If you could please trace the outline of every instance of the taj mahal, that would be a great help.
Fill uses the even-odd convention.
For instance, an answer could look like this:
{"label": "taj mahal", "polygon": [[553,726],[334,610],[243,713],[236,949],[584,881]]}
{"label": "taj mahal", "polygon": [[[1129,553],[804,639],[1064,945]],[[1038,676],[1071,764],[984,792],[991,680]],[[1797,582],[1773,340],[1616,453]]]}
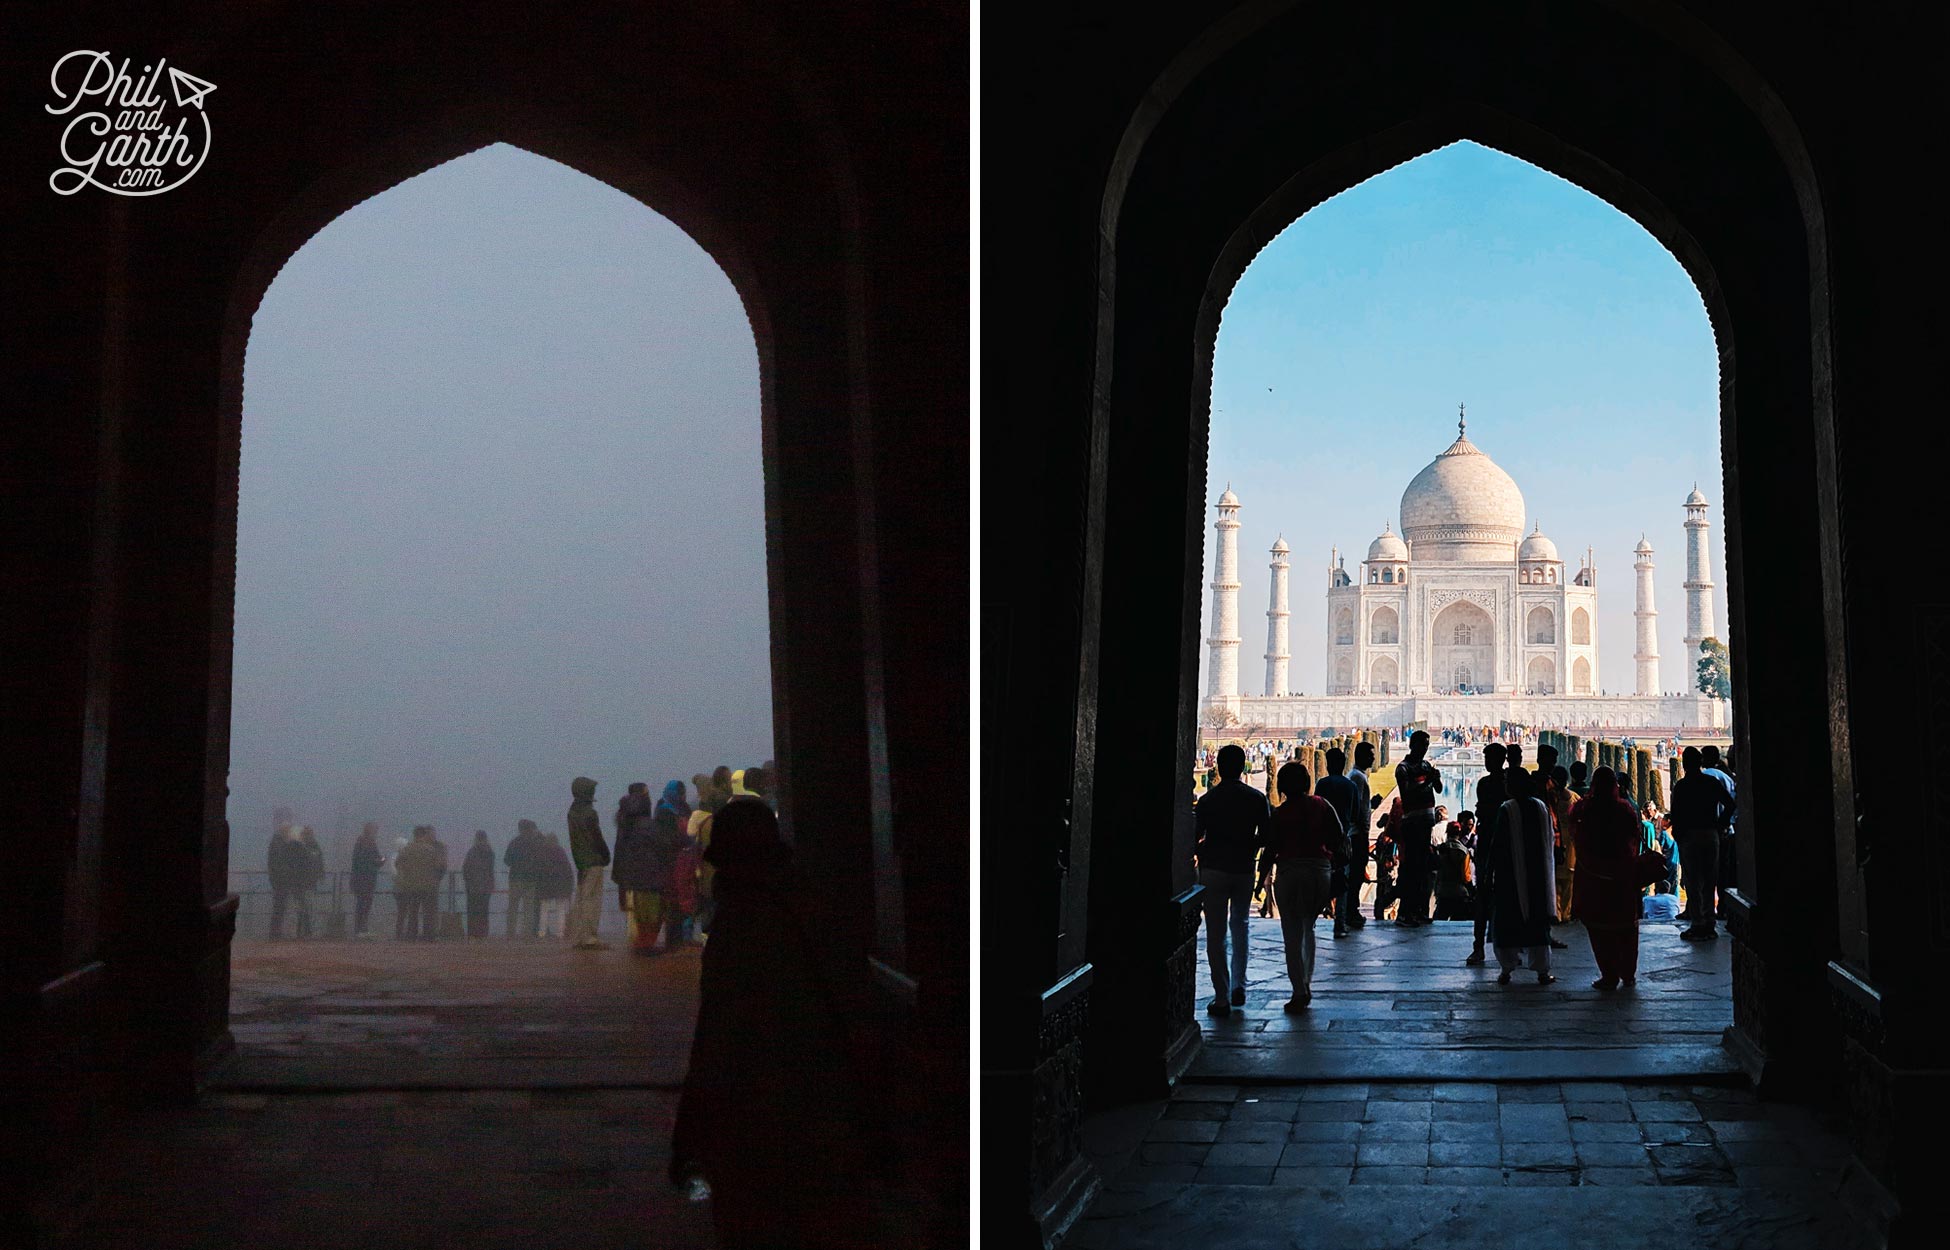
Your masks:
{"label": "taj mahal", "polygon": [[[1728,702],[1704,694],[1661,694],[1653,584],[1654,548],[1643,537],[1634,551],[1636,693],[1601,693],[1598,688],[1597,570],[1589,548],[1575,571],[1567,571],[1556,545],[1535,526],[1525,535],[1526,505],[1515,481],[1467,438],[1466,411],[1459,408],[1458,437],[1409,482],[1400,503],[1400,533],[1386,525],[1353,573],[1335,549],[1327,571],[1326,694],[1311,697],[1292,693],[1288,642],[1290,547],[1281,537],[1270,550],[1270,589],[1263,693],[1242,695],[1239,680],[1239,498],[1228,488],[1217,501],[1217,557],[1211,602],[1207,696],[1202,705],[1201,729],[1228,735],[1420,723],[1439,728],[1513,723],[1541,727],[1723,732],[1729,723]],[[1700,640],[1715,635],[1706,498],[1696,489],[1684,501],[1686,554],[1685,686],[1690,688]]]}

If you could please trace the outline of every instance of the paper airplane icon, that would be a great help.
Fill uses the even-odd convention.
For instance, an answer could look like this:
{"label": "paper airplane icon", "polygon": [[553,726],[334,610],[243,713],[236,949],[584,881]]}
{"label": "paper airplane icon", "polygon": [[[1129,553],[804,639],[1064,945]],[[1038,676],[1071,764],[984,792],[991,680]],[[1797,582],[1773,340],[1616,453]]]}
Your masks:
{"label": "paper airplane icon", "polygon": [[215,85],[185,72],[172,66],[169,70],[173,90],[179,106],[193,106],[201,109],[203,97],[208,93],[216,89]]}

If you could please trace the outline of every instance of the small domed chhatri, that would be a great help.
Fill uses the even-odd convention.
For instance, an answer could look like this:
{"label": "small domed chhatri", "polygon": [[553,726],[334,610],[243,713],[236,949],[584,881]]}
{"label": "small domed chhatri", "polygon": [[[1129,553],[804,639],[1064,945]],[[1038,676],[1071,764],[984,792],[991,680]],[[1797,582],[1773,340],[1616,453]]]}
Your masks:
{"label": "small domed chhatri", "polygon": [[1560,558],[1557,548],[1549,538],[1541,534],[1540,523],[1523,542],[1518,549],[1518,559],[1523,562],[1558,562]]}
{"label": "small domed chhatri", "polygon": [[[1636,692],[1608,693],[1599,687],[1597,572],[1590,548],[1572,570],[1565,567],[1556,544],[1533,522],[1527,535],[1524,497],[1512,477],[1467,437],[1466,410],[1459,406],[1457,434],[1452,443],[1416,474],[1401,497],[1401,531],[1386,523],[1357,570],[1346,569],[1337,552],[1329,557],[1324,695],[1298,696],[1289,690],[1289,549],[1282,538],[1271,549],[1265,694],[1248,696],[1239,691],[1238,541],[1242,507],[1230,488],[1219,498],[1207,689],[1203,723],[1231,733],[1250,726],[1277,736],[1283,730],[1426,723],[1433,727],[1514,723],[1622,728],[1721,729],[1729,722],[1726,701],[1695,693],[1661,695],[1653,599],[1654,555],[1649,539],[1641,539],[1630,560],[1636,583]],[[1705,500],[1696,489],[1686,502],[1688,653],[1712,628]]]}

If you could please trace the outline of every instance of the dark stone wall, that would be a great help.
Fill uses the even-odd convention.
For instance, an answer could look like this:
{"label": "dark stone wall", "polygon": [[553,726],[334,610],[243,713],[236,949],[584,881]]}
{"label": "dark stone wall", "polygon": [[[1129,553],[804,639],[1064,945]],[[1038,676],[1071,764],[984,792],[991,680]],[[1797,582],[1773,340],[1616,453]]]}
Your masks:
{"label": "dark stone wall", "polygon": [[[880,1089],[860,1092],[892,1141],[883,1182],[928,1226],[908,1235],[946,1245],[965,1237],[967,550],[967,14],[961,4],[856,5],[829,12],[763,0],[647,5],[597,0],[558,6],[353,3],[335,5],[49,6],[11,25],[3,89],[17,118],[41,116],[50,66],[75,47],[162,56],[215,84],[211,159],[184,187],[142,201],[48,192],[57,126],[11,127],[5,296],[22,316],[7,337],[12,439],[8,549],[7,845],[20,850],[0,886],[8,1052],[27,1057],[8,1074],[3,1106],[45,1126],[86,1124],[112,1102],[193,1097],[200,1071],[225,1051],[232,901],[226,886],[230,642],[242,360],[255,304],[288,255],[340,212],[431,166],[499,140],[554,158],[634,195],[690,232],[724,267],[745,300],[760,351],[777,745],[787,825],[815,887],[810,900],[848,1002],[859,1002]],[[6,1169],[6,1210],[86,1175],[86,1133]],[[78,1189],[0,1235],[9,1245],[44,1236],[81,1202]],[[22,1078],[50,1067],[73,1074],[52,1098]]]}
{"label": "dark stone wall", "polygon": [[[1905,4],[1784,10],[1755,2],[1348,6],[1290,1],[1225,5],[1081,4],[1031,28],[989,16],[984,45],[984,233],[1011,243],[984,249],[984,760],[1011,760],[1005,781],[985,762],[984,1056],[995,1072],[1031,1056],[1029,1013],[1009,1010],[1088,961],[1096,975],[1082,1082],[1102,1102],[1144,1096],[1170,1077],[1151,1039],[1186,1003],[1171,901],[1190,886],[1190,803],[1179,776],[1193,733],[1200,574],[1213,485],[1204,477],[1212,339],[1231,284],[1266,242],[1314,203],[1445,142],[1471,137],[1575,181],[1632,216],[1671,249],[1699,285],[1720,346],[1728,572],[1741,798],[1734,1049],[1768,1094],[1817,1101],[1839,1092],[1862,1125],[1862,1182],[1894,1241],[1928,1228],[1936,1195],[1901,1169],[1943,1043],[1918,1031],[1943,940],[1946,841],[1898,788],[1862,793],[1860,751],[1918,742],[1923,761],[1877,760],[1874,776],[1935,775],[1932,706],[1950,703],[1950,666],[1921,667],[1947,596],[1928,561],[1895,534],[1933,534],[1929,478],[1946,445],[1919,384],[1945,320],[1935,301],[1943,234],[1921,167],[1944,108],[1929,90],[1942,17]],[[984,1174],[1035,1179],[1023,1150],[1033,1132],[988,1132]],[[1034,1116],[1005,1083],[983,1083],[985,1122],[1016,1127]],[[1867,989],[1846,1012],[1829,982],[1846,972]]]}

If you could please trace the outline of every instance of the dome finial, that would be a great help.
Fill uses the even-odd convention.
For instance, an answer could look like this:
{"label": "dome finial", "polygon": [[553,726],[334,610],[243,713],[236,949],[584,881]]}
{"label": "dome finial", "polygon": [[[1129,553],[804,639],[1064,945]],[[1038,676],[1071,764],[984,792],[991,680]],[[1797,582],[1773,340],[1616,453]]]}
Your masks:
{"label": "dome finial", "polygon": [[1459,414],[1459,437],[1466,437],[1466,409],[1463,403],[1459,402],[1458,408]]}

